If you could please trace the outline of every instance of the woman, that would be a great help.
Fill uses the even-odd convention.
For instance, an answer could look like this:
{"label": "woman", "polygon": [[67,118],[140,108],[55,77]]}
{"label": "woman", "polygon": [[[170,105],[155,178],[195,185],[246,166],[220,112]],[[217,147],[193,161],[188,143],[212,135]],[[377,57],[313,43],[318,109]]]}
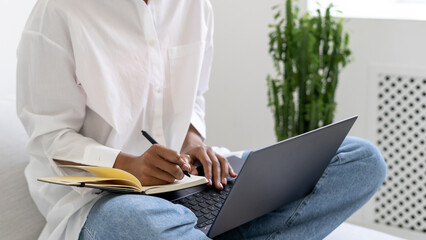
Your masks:
{"label": "woman", "polygon": [[[205,235],[194,229],[196,218],[190,210],[179,205],[154,197],[131,195],[99,194],[95,191],[69,188],[36,182],[36,178],[64,174],[56,165],[61,162],[120,168],[136,175],[143,185],[162,184],[183,178],[183,169],[196,174],[194,159],[200,160],[210,184],[221,190],[228,176],[236,176],[226,159],[215,153],[202,143],[205,137],[204,104],[203,94],[207,91],[213,51],[213,19],[212,8],[208,0],[152,0],[143,2],[138,0],[119,1],[89,0],[39,0],[36,5],[25,27],[18,51],[17,96],[18,114],[30,137],[28,150],[32,157],[25,173],[33,199],[47,222],[39,239],[206,239]],[[315,229],[312,238],[320,238],[326,235],[371,197],[383,180],[384,174],[383,160],[377,150],[370,144],[357,139],[347,139],[330,165],[336,179],[326,182],[325,189],[336,188],[334,195],[328,191],[318,191],[309,204],[303,199],[229,232],[223,236],[231,239],[257,236],[263,238],[270,236],[298,238],[306,233],[305,229]],[[370,173],[359,182],[350,183],[359,191],[350,201],[337,198],[337,203],[331,204],[323,199],[343,194],[347,186],[336,187],[336,182],[351,174],[359,174],[343,167],[332,167],[343,163],[352,163],[346,166],[366,166]],[[153,146],[140,135],[141,128],[147,131],[161,144]],[[332,206],[340,209],[329,214]],[[302,214],[299,209],[305,205],[306,212]],[[367,180],[372,183],[361,188]],[[317,213],[318,205],[324,207]],[[328,224],[320,225],[326,219]]]}

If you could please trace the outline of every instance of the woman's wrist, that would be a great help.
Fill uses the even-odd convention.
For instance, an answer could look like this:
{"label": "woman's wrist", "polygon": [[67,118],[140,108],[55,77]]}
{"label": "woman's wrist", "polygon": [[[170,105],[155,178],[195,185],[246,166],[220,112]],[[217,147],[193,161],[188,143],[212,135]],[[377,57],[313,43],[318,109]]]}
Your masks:
{"label": "woman's wrist", "polygon": [[191,125],[190,125],[181,150],[182,153],[185,153],[196,147],[201,146],[205,145],[201,136],[195,128]]}
{"label": "woman's wrist", "polygon": [[131,161],[132,161],[137,157],[126,153],[120,152],[117,157],[113,166],[113,168],[121,169],[124,170],[128,169],[128,167]]}

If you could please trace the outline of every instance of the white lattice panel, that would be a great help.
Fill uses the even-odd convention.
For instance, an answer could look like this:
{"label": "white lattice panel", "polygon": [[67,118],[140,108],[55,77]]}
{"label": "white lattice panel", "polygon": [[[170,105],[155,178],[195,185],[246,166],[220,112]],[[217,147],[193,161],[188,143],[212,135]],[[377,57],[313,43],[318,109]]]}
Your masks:
{"label": "white lattice panel", "polygon": [[426,143],[426,76],[411,76],[393,73],[389,74],[378,74],[376,121],[376,142],[386,160],[388,168],[387,177],[384,184],[374,199],[374,222],[422,232],[426,232]]}

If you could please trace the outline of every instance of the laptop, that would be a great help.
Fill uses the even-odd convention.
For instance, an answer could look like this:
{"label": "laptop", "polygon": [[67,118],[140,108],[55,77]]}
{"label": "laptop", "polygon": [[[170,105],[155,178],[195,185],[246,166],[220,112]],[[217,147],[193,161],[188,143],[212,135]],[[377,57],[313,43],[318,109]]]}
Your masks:
{"label": "laptop", "polygon": [[208,237],[213,238],[223,233],[270,212],[284,205],[308,195],[313,189],[356,120],[357,116],[349,118],[256,150],[249,153],[245,161],[234,156],[227,159],[236,171],[240,173],[238,177],[229,181],[224,190],[219,191],[209,186],[204,185],[169,193],[165,193],[157,195],[178,204],[182,204],[192,210],[199,219],[195,227],[205,233]]}

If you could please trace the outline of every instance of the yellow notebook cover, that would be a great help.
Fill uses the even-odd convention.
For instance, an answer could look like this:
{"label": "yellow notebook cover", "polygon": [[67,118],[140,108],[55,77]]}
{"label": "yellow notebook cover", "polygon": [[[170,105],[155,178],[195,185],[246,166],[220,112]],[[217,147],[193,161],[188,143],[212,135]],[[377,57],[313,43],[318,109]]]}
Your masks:
{"label": "yellow notebook cover", "polygon": [[146,186],[142,186],[139,180],[131,174],[123,170],[112,168],[87,166],[69,165],[62,165],[61,168],[70,168],[79,169],[90,173],[94,176],[64,176],[40,178],[37,180],[44,182],[69,186],[84,187],[94,188],[114,192],[147,194],[147,195],[174,191],[200,185],[205,184],[209,181],[205,177],[201,176],[191,175],[191,177],[184,176],[183,180],[178,180],[173,183],[162,185]]}

